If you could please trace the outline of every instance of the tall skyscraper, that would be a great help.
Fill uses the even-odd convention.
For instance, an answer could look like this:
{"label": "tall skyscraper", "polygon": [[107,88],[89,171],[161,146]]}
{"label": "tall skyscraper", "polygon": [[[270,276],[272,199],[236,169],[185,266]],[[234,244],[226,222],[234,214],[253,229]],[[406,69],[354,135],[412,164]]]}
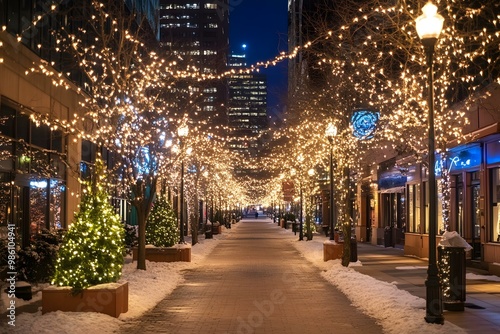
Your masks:
{"label": "tall skyscraper", "polygon": [[[182,0],[160,0],[160,39],[163,50],[168,55],[175,58],[181,67],[191,66],[191,70],[197,71],[199,75],[219,75],[227,70],[227,58],[229,46],[229,17],[227,0],[220,1],[204,0],[193,2]],[[196,103],[183,103],[179,101],[179,113],[189,113],[194,120],[204,121],[208,120],[209,125],[226,125],[227,86],[225,80],[206,80],[194,84],[189,82],[184,88],[196,99]]]}
{"label": "tall skyscraper", "polygon": [[232,54],[229,59],[229,67],[237,72],[228,78],[229,98],[228,105],[229,138],[228,140],[230,149],[238,152],[245,158],[257,158],[262,148],[262,143],[259,138],[267,127],[267,80],[264,74],[249,72],[238,73],[238,70],[243,70],[246,66],[246,58],[244,54]]}
{"label": "tall skyscraper", "polygon": [[[316,86],[321,86],[324,81],[324,69],[317,66],[318,60],[318,56],[313,52],[305,52],[301,47],[308,42],[319,36],[317,23],[317,19],[323,17],[329,17],[332,23],[336,21],[332,13],[324,12],[322,1],[310,0],[290,0],[288,6],[288,15],[289,19],[288,32],[288,49],[292,51],[299,46],[299,49],[296,57],[288,62],[288,95],[290,99],[305,83]],[[320,50],[322,46],[314,46]]]}

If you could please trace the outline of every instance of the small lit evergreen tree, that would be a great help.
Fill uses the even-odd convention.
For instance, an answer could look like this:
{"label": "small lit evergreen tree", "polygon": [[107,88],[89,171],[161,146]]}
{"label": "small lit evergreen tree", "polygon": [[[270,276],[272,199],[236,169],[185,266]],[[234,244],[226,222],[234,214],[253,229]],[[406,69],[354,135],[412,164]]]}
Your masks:
{"label": "small lit evergreen tree", "polygon": [[147,244],[151,244],[157,247],[171,247],[179,241],[179,230],[177,226],[177,220],[170,204],[164,197],[158,197],[148,218],[146,229],[146,240]]}
{"label": "small lit evergreen tree", "polygon": [[75,294],[90,286],[105,283],[115,282],[120,278],[123,264],[124,240],[124,232],[119,215],[115,214],[113,208],[109,202],[108,194],[105,189],[106,177],[102,160],[98,159],[92,181],[85,182],[86,188],[79,211],[65,236],[59,250],[52,284],[60,286],[71,286]]}

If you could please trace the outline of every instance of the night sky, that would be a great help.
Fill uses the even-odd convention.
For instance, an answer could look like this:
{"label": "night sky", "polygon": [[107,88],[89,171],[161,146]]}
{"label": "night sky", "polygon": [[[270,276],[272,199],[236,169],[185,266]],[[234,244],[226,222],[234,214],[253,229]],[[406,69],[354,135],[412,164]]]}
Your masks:
{"label": "night sky", "polygon": [[[229,12],[230,26],[230,50],[241,54],[243,44],[247,44],[246,53],[248,65],[254,64],[259,61],[271,60],[278,55],[280,51],[287,51],[287,12],[288,0],[231,0]],[[260,71],[267,75],[268,85],[268,112],[275,114],[279,113],[283,107],[277,105],[286,103],[287,80],[287,65],[285,61],[277,66]]]}

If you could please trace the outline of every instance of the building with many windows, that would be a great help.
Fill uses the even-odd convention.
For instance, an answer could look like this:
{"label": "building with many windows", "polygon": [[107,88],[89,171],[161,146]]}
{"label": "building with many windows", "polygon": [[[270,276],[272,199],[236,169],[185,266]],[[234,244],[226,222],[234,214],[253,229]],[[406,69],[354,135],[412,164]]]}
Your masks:
{"label": "building with many windows", "polygon": [[[317,22],[315,18],[323,3],[312,0],[290,0],[288,3],[288,50],[292,51],[298,48],[296,57],[288,61],[288,95],[290,100],[300,89],[305,83],[316,85],[320,85],[323,81],[322,76],[325,74],[317,66],[318,60],[314,53],[304,51],[300,47],[309,41],[317,37]],[[330,15],[326,12],[321,12],[321,16]]]}
{"label": "building with many windows", "polygon": [[239,153],[244,157],[249,158],[257,158],[262,149],[262,143],[260,138],[267,126],[267,82],[265,74],[243,72],[238,74],[238,70],[243,70],[246,66],[246,58],[244,54],[232,54],[229,59],[229,66],[237,72],[227,78],[229,91],[228,110],[229,137],[228,140],[230,149]]}
{"label": "building with many windows", "polygon": [[[200,75],[215,76],[222,74],[227,70],[227,58],[229,46],[229,17],[227,1],[215,1],[207,0],[190,2],[182,0],[160,0],[159,14],[160,32],[160,39],[163,52],[175,60],[182,66]],[[210,125],[226,125],[227,121],[226,116],[227,90],[225,80],[217,79],[194,83],[190,82],[183,87],[179,86],[178,89],[188,90],[192,98],[196,100],[196,103],[186,103],[186,101],[179,101],[179,114],[187,113],[194,119],[200,121],[209,120]]]}

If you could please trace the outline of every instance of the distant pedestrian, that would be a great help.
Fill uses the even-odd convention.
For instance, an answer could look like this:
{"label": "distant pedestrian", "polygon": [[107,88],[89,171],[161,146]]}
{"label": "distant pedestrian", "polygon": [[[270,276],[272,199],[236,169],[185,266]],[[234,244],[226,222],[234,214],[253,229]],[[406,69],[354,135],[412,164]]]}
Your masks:
{"label": "distant pedestrian", "polygon": [[255,218],[258,218],[258,211],[256,211],[255,214]]}

